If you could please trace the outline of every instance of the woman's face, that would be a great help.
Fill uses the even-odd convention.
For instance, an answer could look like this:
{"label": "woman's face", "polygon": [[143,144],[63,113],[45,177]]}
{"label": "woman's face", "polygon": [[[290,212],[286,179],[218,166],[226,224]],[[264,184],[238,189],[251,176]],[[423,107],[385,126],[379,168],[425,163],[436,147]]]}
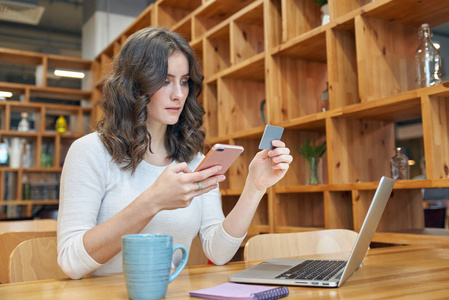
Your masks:
{"label": "woman's face", "polygon": [[172,125],[177,123],[189,92],[188,80],[189,78],[189,63],[187,58],[182,52],[173,52],[168,58],[168,71],[166,80],[163,86],[151,97],[151,102],[147,105],[148,117],[147,122],[150,126],[165,125]]}

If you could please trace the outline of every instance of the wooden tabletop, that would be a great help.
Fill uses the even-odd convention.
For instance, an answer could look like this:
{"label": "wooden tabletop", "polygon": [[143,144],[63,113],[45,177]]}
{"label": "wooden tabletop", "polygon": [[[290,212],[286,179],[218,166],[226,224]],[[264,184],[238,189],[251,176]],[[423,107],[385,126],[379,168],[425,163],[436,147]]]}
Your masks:
{"label": "wooden tabletop", "polygon": [[[364,266],[360,268],[339,288],[317,288],[289,287],[290,295],[286,299],[324,299],[329,298],[350,299],[441,299],[449,297],[449,246],[441,245],[436,246],[418,245],[416,246],[401,246],[370,249],[364,261]],[[0,299],[34,299],[38,300],[61,299],[67,300],[94,299],[128,299],[123,274],[111,274],[102,276],[95,276],[78,280],[52,280],[0,285]],[[221,266],[208,265],[204,266],[192,266],[185,269],[177,279],[169,285],[166,299],[189,299],[189,291],[214,286],[228,281],[229,275],[256,264],[256,262],[237,262]]]}

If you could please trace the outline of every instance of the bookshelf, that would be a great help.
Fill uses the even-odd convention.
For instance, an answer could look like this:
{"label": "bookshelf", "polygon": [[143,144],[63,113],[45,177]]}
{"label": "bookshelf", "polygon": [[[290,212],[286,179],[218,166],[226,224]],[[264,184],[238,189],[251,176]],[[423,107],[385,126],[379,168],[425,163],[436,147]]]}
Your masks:
{"label": "bookshelf", "polygon": [[[4,67],[12,67],[34,73],[30,80],[22,80],[15,78],[0,81],[0,91],[11,92],[11,97],[0,100],[0,141],[5,145],[14,141],[20,143],[24,150],[27,144],[32,163],[25,166],[22,162],[17,166],[12,167],[9,163],[4,163],[0,168],[0,218],[30,218],[36,210],[45,205],[58,205],[59,193],[59,180],[63,162],[69,147],[74,140],[92,131],[93,126],[92,121],[91,88],[91,61],[77,58],[0,48],[0,63]],[[87,85],[78,79],[68,79],[58,78],[53,75],[53,71],[58,68],[75,71],[83,71],[86,75]],[[17,125],[22,112],[27,112],[30,125],[30,130],[26,132],[19,132]],[[67,120],[67,131],[63,134],[56,133],[55,124],[56,119],[62,115]],[[41,153],[47,153],[46,158]]]}
{"label": "bookshelf", "polygon": [[[378,233],[424,229],[422,188],[449,187],[449,123],[449,85],[445,84],[416,90],[414,82],[414,52],[418,44],[417,33],[421,23],[429,23],[431,27],[449,22],[449,6],[438,0],[419,1],[391,0],[331,0],[329,4],[330,22],[321,26],[320,8],[309,0],[266,0],[226,1],[222,0],[192,1],[184,5],[175,5],[173,0],[159,0],[140,15],[134,23],[95,59],[94,99],[101,95],[101,75],[109,70],[111,61],[122,43],[132,32],[149,25],[167,27],[182,34],[193,47],[202,65],[205,76],[204,92],[200,100],[206,111],[205,128],[208,144],[220,143],[237,144],[245,147],[245,152],[230,169],[226,180],[221,186],[224,213],[232,209],[242,189],[248,165],[255,153],[264,129],[261,107],[264,102],[267,123],[285,128],[283,139],[291,149],[294,160],[286,177],[268,191],[262,200],[250,229],[252,234],[303,231],[327,228],[343,228],[359,230],[381,176],[390,176],[389,159],[393,156],[396,143],[395,123],[422,119],[423,148],[426,160],[427,180],[396,181],[395,187],[379,226]],[[326,141],[328,146],[321,163],[322,185],[307,185],[307,162],[295,149],[306,140]],[[328,82],[330,110],[321,112],[320,97]]]}

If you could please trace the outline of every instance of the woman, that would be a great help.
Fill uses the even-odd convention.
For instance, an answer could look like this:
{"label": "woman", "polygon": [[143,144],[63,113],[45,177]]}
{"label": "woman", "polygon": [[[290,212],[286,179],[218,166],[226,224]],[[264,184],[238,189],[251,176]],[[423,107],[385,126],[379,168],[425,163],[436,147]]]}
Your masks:
{"label": "woman", "polygon": [[[122,272],[121,237],[126,234],[160,232],[173,235],[175,244],[184,244],[189,250],[192,241],[198,233],[205,253],[214,264],[224,264],[232,258],[245,236],[260,200],[268,187],[274,184],[284,176],[292,159],[284,143],[280,141],[273,141],[274,150],[259,152],[251,162],[247,179],[241,197],[229,215],[225,219],[221,208],[218,184],[226,179],[224,175],[217,175],[219,166],[196,172],[192,172],[204,157],[201,153],[205,135],[201,128],[204,111],[196,99],[201,92],[203,78],[197,61],[189,44],[177,34],[163,28],[145,28],[130,36],[115,59],[112,72],[105,81],[101,105],[105,113],[96,131],[79,139],[72,144],[66,158],[61,179],[60,208],[58,218],[58,262],[67,275],[75,279],[92,272],[96,274]],[[174,265],[179,264],[180,253],[175,253]]]}

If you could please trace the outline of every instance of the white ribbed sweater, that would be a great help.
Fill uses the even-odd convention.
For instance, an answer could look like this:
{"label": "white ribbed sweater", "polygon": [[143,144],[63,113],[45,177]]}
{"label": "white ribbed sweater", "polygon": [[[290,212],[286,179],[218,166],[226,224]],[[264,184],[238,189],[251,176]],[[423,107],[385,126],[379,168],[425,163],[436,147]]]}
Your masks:
{"label": "white ribbed sweater", "polygon": [[[106,263],[102,265],[98,263],[86,252],[83,242],[83,236],[87,230],[107,220],[122,210],[140,194],[151,185],[166,167],[160,167],[141,162],[133,175],[128,171],[121,170],[119,165],[111,161],[111,157],[100,140],[97,133],[91,133],[75,141],[71,146],[66,157],[61,178],[61,184],[58,220],[58,262],[65,273],[72,278],[76,279],[90,273],[97,274],[122,272],[122,259],[121,252]],[[233,256],[244,238],[235,238],[228,235],[222,227],[224,216],[222,211],[219,191],[216,189],[200,197],[195,198],[189,207],[181,209],[159,212],[142,231],[142,233],[163,233],[172,235],[174,244],[182,244],[189,250],[192,240],[199,234],[206,256],[216,264],[223,264],[229,261]],[[198,154],[188,166],[193,171],[205,155]],[[182,254],[178,250],[174,257],[174,266],[178,265]]]}

